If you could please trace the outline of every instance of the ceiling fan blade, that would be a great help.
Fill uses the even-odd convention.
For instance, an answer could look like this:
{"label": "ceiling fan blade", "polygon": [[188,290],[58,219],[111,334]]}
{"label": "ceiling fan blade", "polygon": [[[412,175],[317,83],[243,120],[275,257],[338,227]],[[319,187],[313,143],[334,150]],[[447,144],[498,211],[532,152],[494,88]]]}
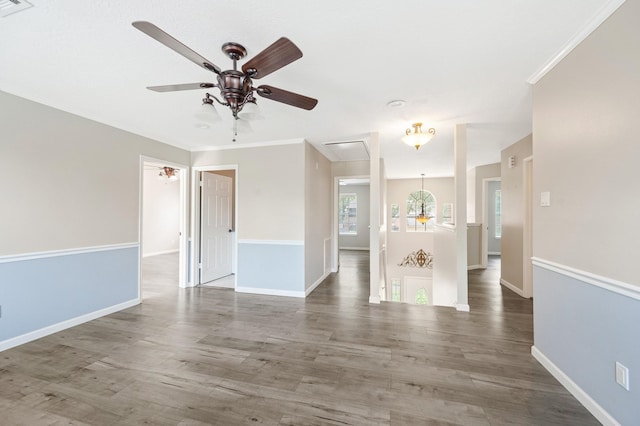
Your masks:
{"label": "ceiling fan blade", "polygon": [[257,93],[261,96],[265,98],[280,102],[300,108],[307,110],[313,109],[317,104],[319,100],[308,97],[271,86],[266,85],[262,85],[257,88]]}
{"label": "ceiling fan blade", "polygon": [[158,86],[151,86],[147,87],[147,89],[158,92],[169,92],[173,91],[194,90],[215,87],[214,83],[189,83],[185,84],[178,84]]}
{"label": "ceiling fan blade", "polygon": [[250,75],[254,79],[258,79],[264,77],[269,74],[304,56],[299,48],[287,38],[282,37],[254,57],[242,66],[242,71]]}
{"label": "ceiling fan blade", "polygon": [[136,21],[131,24],[136,28],[183,56],[202,67],[217,74],[221,73],[221,69],[208,60],[192,50],[188,47],[168,34],[158,27],[151,23],[146,21]]}

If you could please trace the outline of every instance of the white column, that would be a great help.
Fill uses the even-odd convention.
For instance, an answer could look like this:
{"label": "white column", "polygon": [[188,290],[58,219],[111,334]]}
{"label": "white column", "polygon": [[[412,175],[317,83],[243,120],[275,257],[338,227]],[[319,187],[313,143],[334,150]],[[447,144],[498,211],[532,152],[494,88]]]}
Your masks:
{"label": "white column", "polygon": [[381,251],[380,242],[380,205],[381,201],[380,196],[381,191],[380,188],[381,183],[380,170],[380,154],[378,133],[371,133],[368,140],[370,155],[370,293],[369,302],[379,304],[380,302],[380,255]]}
{"label": "white column", "polygon": [[454,135],[454,176],[455,206],[454,210],[457,254],[456,258],[457,296],[456,309],[460,311],[469,311],[468,298],[467,243],[467,203],[466,192],[467,144],[467,133],[466,124],[459,124],[455,126]]}

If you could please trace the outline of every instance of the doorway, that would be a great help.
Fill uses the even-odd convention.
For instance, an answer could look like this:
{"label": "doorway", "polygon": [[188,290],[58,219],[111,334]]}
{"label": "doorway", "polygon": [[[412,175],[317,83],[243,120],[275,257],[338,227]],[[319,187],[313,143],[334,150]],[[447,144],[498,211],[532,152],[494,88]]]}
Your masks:
{"label": "doorway", "polygon": [[140,165],[140,188],[139,239],[140,243],[139,258],[139,298],[143,299],[143,283],[147,277],[143,276],[144,271],[154,270],[158,268],[142,268],[147,264],[161,265],[170,269],[172,278],[168,280],[153,280],[154,289],[145,286],[145,296],[160,292],[165,288],[172,291],[180,287],[186,287],[188,282],[187,271],[187,228],[186,224],[187,204],[188,166],[165,161],[153,158],[141,156]]}
{"label": "doorway", "polygon": [[483,269],[486,269],[488,265],[488,255],[501,256],[502,214],[501,215],[502,206],[501,178],[499,177],[482,179],[482,219],[481,252],[481,264]]}
{"label": "doorway", "polygon": [[523,230],[523,296],[526,298],[533,298],[533,269],[532,265],[533,249],[533,207],[534,203],[533,196],[533,157],[528,157],[523,160],[523,185],[525,206]]}
{"label": "doorway", "polygon": [[350,177],[336,177],[334,181],[334,216],[332,260],[331,271],[338,272],[340,264],[340,250],[370,250],[370,176],[352,176]]}
{"label": "doorway", "polygon": [[192,228],[194,257],[193,266],[194,285],[201,285],[230,288],[235,288],[237,284],[236,276],[237,264],[237,166],[214,166],[194,168],[192,176],[194,180],[192,195]]}

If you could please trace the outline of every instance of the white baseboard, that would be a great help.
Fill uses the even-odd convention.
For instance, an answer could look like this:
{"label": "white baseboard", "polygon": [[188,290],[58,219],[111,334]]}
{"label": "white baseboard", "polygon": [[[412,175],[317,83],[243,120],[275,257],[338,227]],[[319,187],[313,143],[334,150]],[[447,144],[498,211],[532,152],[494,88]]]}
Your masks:
{"label": "white baseboard", "polygon": [[307,296],[330,275],[331,272],[327,272],[322,276],[307,289],[306,289],[305,293],[305,297]]}
{"label": "white baseboard", "polygon": [[143,256],[141,257],[146,258],[161,255],[167,254],[178,253],[179,251],[179,249],[172,249],[174,250],[170,250],[155,252],[143,254]]}
{"label": "white baseboard", "polygon": [[305,291],[278,290],[280,289],[255,288],[241,286],[237,286],[235,291],[239,293],[244,293],[265,295],[280,296],[288,297],[305,298]]}
{"label": "white baseboard", "polygon": [[471,270],[480,269],[486,268],[483,265],[479,264],[475,265],[468,265],[467,270]]}
{"label": "white baseboard", "polygon": [[533,345],[531,351],[532,356],[554,376],[580,403],[599,421],[605,426],[620,426],[620,424],[582,389],[574,382],[557,366],[550,360],[539,350]]}
{"label": "white baseboard", "polygon": [[380,296],[370,296],[369,299],[369,303],[372,304],[380,304],[381,301]]}
{"label": "white baseboard", "polygon": [[489,255],[501,255],[501,252],[492,252],[490,251],[486,253]]}
{"label": "white baseboard", "polygon": [[524,298],[525,297],[522,289],[520,289],[502,278],[500,278],[500,283],[518,295]]}
{"label": "white baseboard", "polygon": [[141,299],[135,299],[118,304],[67,320],[18,336],[5,340],[0,342],[0,352],[29,342],[84,323],[122,310],[139,304]]}
{"label": "white baseboard", "polygon": [[465,312],[469,312],[470,310],[470,306],[467,304],[456,304],[455,307],[457,311]]}

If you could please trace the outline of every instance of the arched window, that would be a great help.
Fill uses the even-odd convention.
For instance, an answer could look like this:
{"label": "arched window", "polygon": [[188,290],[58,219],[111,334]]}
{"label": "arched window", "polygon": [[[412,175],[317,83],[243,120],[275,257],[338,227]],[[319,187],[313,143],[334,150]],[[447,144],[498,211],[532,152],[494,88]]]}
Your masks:
{"label": "arched window", "polygon": [[[419,190],[410,193],[407,200],[406,231],[409,232],[425,232],[433,230],[435,219],[436,221],[436,200],[431,192],[424,190]],[[421,216],[424,212],[424,217],[428,219],[423,224],[421,221]]]}

